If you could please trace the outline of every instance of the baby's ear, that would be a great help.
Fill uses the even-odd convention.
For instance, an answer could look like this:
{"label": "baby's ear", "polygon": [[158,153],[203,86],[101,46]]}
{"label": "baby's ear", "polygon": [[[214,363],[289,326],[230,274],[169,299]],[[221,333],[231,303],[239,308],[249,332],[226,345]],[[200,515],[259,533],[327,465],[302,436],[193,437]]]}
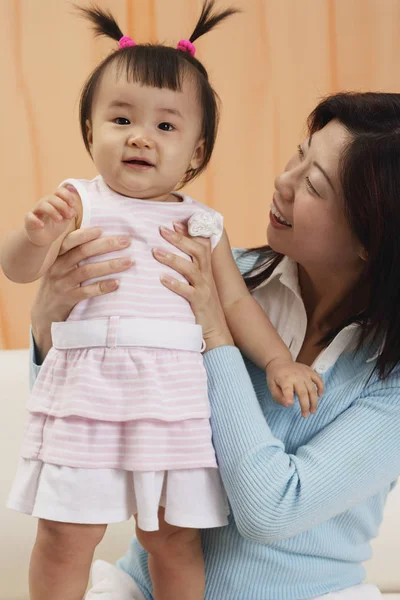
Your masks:
{"label": "baby's ear", "polygon": [[201,139],[196,146],[190,164],[190,168],[192,169],[196,169],[200,167],[203,162],[205,153],[205,140]]}

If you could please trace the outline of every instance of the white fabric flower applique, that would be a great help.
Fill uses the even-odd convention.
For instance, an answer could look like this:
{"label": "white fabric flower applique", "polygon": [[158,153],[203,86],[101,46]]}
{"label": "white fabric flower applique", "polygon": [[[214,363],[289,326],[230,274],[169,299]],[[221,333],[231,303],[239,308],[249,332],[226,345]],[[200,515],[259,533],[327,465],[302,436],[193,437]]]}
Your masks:
{"label": "white fabric flower applique", "polygon": [[217,212],[197,211],[190,218],[188,222],[188,231],[190,236],[195,237],[200,237],[209,238],[215,235],[220,235],[223,230],[223,220],[221,215]]}

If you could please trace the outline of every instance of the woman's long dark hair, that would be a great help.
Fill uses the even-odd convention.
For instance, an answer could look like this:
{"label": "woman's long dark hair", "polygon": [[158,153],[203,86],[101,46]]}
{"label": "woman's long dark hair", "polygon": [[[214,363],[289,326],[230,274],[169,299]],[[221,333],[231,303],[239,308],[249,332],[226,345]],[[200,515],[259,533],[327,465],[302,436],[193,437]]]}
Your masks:
{"label": "woman's long dark hair", "polygon": [[[209,81],[207,71],[200,61],[187,52],[163,45],[151,44],[138,44],[116,50],[98,65],[88,78],[82,90],[80,102],[80,120],[81,132],[86,148],[90,155],[90,149],[86,129],[86,122],[91,119],[93,99],[103,74],[108,66],[116,64],[118,72],[125,70],[127,80],[137,82],[143,85],[180,91],[185,76],[189,74],[195,78],[203,115],[201,136],[204,140],[204,155],[201,165],[195,169],[189,168],[181,183],[181,187],[199,175],[206,167],[210,160],[216,139],[219,117],[218,98]],[[119,41],[124,35],[111,13],[98,7],[85,8],[76,6],[78,12],[91,22],[96,36],[103,36]],[[200,17],[191,35],[188,39],[193,42],[211,30],[228,17],[240,11],[234,7],[218,12],[214,11],[214,0],[205,0]]]}
{"label": "woman's long dark hair", "polygon": [[[385,378],[400,361],[400,94],[388,93],[339,93],[323,100],[308,117],[308,127],[310,135],[320,130],[335,118],[344,125],[353,137],[341,156],[339,174],[346,214],[352,230],[367,252],[368,257],[360,285],[366,288],[366,305],[363,311],[355,314],[329,333],[322,341],[327,343],[333,339],[339,330],[350,323],[359,323],[361,330],[358,348],[366,344],[382,344],[382,350],[378,358],[376,367],[381,378]],[[261,262],[257,268],[245,275],[245,280],[249,289],[253,290],[270,276],[283,257],[266,246],[259,249]]]}

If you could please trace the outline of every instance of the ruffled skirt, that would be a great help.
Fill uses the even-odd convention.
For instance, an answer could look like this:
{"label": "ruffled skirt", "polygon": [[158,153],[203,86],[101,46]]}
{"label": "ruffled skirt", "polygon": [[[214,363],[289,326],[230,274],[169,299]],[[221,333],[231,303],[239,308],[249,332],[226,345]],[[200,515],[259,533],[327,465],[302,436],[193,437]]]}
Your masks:
{"label": "ruffled skirt", "polygon": [[201,528],[219,527],[227,524],[228,505],[217,469],[184,469],[175,471],[133,472],[116,469],[89,469],[73,468],[48,464],[38,460],[21,459],[7,503],[9,508],[40,518],[59,522],[97,524],[106,524],[129,520],[132,515],[137,515],[137,523],[142,530],[151,531],[158,529],[158,506],[165,507],[165,520],[172,525],[180,527]]}
{"label": "ruffled skirt", "polygon": [[[9,506],[43,519],[79,523],[108,523],[125,520],[135,513],[140,527],[149,530],[158,528],[158,506],[165,506],[166,521],[178,526],[207,528],[226,524],[227,505],[218,470],[212,440],[206,373],[200,352],[169,348],[108,345],[91,347],[71,347],[67,345],[93,340],[104,328],[104,320],[56,324],[57,338],[41,369],[28,402],[28,417],[22,449],[22,457],[10,496]],[[111,317],[108,322],[107,343],[131,332],[135,337],[138,323]],[[186,345],[184,325],[180,327],[176,341]],[[157,323],[150,333],[155,341],[162,325]],[[176,326],[163,323],[164,330],[171,327],[171,336]]]}

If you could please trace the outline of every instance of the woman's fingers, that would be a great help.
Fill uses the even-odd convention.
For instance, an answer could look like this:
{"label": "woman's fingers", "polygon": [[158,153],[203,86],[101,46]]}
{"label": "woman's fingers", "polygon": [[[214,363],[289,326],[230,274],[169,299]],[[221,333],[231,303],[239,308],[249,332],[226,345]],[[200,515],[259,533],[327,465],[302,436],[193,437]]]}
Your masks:
{"label": "woman's fingers", "polygon": [[[118,273],[130,269],[134,261],[131,257],[124,257],[79,265],[84,259],[124,249],[130,245],[131,239],[127,236],[117,236],[100,238],[102,231],[99,227],[89,229],[80,229],[70,233],[63,242],[60,255],[49,271],[49,276],[67,293],[79,286],[85,281]],[[94,295],[98,295],[112,291],[119,285],[115,280],[107,280],[103,282],[98,282],[82,288],[83,291],[75,291],[75,297],[79,296],[78,301]]]}
{"label": "woman's fingers", "polygon": [[191,285],[196,286],[201,285],[202,281],[203,281],[201,273],[198,267],[193,262],[186,259],[173,253],[171,253],[162,248],[155,248],[153,251],[155,258],[160,262],[170,267],[185,277]]}
{"label": "woman's fingers", "polygon": [[[91,237],[85,241],[82,241],[83,236],[72,236],[82,230],[78,230],[68,235],[62,247],[62,253],[64,256],[64,265],[66,269],[70,269],[76,266],[85,259],[104,254],[121,250],[128,247],[131,243],[131,239],[127,236],[118,236],[99,238],[100,232],[95,238]],[[73,239],[67,240],[71,237]]]}
{"label": "woman's fingers", "polygon": [[163,285],[180,296],[181,296],[187,300],[191,303],[193,302],[195,292],[194,288],[186,283],[181,282],[171,277],[166,275],[167,276],[161,276],[161,281]]}
{"label": "woman's fingers", "polygon": [[62,244],[60,251],[60,256],[68,252],[72,249],[80,245],[94,240],[100,237],[102,232],[101,228],[86,228],[78,229],[74,231],[67,235]]}
{"label": "woman's fingers", "polygon": [[[189,256],[198,264],[201,270],[204,270],[211,265],[210,240],[203,238],[191,238],[180,232],[171,230],[165,227],[161,227],[160,232],[163,238]],[[181,224],[175,224],[176,227]]]}
{"label": "woman's fingers", "polygon": [[65,279],[69,287],[73,287],[78,286],[82,283],[89,280],[114,274],[128,270],[134,262],[130,257],[122,257],[121,258],[108,260],[94,263],[88,263],[70,271],[70,272]]}
{"label": "woman's fingers", "polygon": [[184,235],[188,237],[190,237],[188,233],[188,227],[184,223],[177,221],[173,222],[173,223],[175,231]]}
{"label": "woman's fingers", "polygon": [[178,281],[169,276],[165,276],[161,278],[162,283],[167,287],[187,299],[192,303],[196,297],[206,299],[209,295],[207,288],[206,276],[211,272],[211,261],[210,244],[209,240],[198,238],[194,239],[186,236],[187,228],[179,222],[174,224],[177,231],[170,230],[164,227],[160,228],[161,235],[171,244],[193,259],[190,261],[172,252],[168,252],[165,248],[155,248],[152,252],[158,261],[168,266],[184,276],[190,285]]}
{"label": "woman's fingers", "polygon": [[119,285],[119,281],[112,279],[97,282],[86,286],[81,286],[74,289],[71,293],[71,298],[75,304],[79,302],[90,298],[99,296],[115,291]]}

